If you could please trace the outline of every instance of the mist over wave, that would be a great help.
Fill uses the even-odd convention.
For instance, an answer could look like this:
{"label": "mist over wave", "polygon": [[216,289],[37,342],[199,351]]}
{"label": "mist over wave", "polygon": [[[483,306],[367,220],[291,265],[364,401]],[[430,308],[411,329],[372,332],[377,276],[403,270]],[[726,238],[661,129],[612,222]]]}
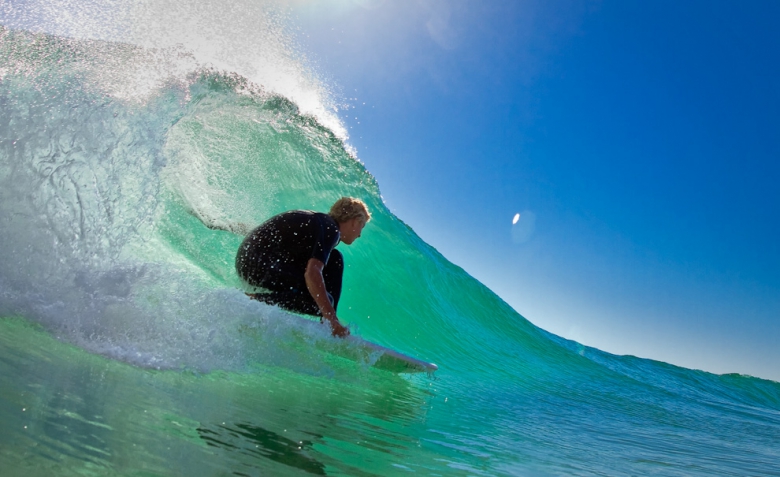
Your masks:
{"label": "mist over wave", "polygon": [[340,138],[346,139],[348,134],[336,115],[340,106],[311,68],[304,52],[296,45],[288,17],[288,4],[296,2],[284,0],[237,0],[228,4],[215,0],[199,0],[195,2],[176,0],[137,1],[132,0],[17,0],[5,2],[0,9],[0,22],[6,27],[50,34],[63,38],[95,40],[136,46],[130,59],[95,47],[90,52],[91,59],[80,58],[97,66],[103,61],[108,67],[105,71],[95,70],[91,79],[114,97],[142,101],[163,85],[173,80],[181,81],[196,68],[205,67],[234,73],[262,87],[264,91],[290,99],[303,114],[313,116]]}

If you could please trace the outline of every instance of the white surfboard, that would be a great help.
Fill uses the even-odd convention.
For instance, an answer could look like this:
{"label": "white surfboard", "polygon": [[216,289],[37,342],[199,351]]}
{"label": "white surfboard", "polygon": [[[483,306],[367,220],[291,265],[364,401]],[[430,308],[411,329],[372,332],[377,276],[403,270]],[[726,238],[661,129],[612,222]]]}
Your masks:
{"label": "white surfboard", "polygon": [[435,364],[423,361],[391,349],[368,341],[354,335],[350,335],[343,339],[347,346],[335,346],[332,352],[338,355],[361,362],[370,362],[371,366],[380,369],[397,373],[435,372],[439,367]]}
{"label": "white surfboard", "polygon": [[[325,338],[322,333],[325,329],[325,325],[307,317],[287,312],[287,316],[296,318],[303,329],[308,329],[308,337],[303,339],[311,346],[331,354],[342,357],[380,369],[396,373],[415,373],[424,372],[431,373],[439,369],[436,364],[421,360],[366,340],[353,334],[343,338],[335,338],[330,336],[330,327]],[[255,333],[248,328],[244,328],[244,332]],[[312,340],[318,334],[320,338]]]}
{"label": "white surfboard", "polygon": [[[349,335],[344,338],[329,338],[316,341],[315,347],[326,352],[361,363],[365,363],[375,368],[397,373],[413,373],[426,372],[431,373],[439,369],[436,364],[423,361],[383,346],[376,344],[354,335]],[[312,326],[321,327],[326,326],[311,319],[297,315],[291,314],[306,323],[306,327]]]}

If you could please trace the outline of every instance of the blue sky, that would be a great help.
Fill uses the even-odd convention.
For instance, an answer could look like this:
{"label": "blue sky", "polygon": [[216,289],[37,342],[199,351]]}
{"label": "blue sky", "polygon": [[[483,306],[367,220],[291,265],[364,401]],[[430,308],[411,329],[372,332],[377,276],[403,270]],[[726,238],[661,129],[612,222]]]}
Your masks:
{"label": "blue sky", "polygon": [[778,244],[780,208],[780,67],[780,2],[641,1],[419,1],[344,1],[338,2],[294,2],[291,11],[301,48],[344,106],[340,112],[360,158],[377,178],[389,208],[446,256],[488,286],[528,319],[548,331],[618,354],[631,354],[716,372],[738,372],[780,380],[780,248]]}

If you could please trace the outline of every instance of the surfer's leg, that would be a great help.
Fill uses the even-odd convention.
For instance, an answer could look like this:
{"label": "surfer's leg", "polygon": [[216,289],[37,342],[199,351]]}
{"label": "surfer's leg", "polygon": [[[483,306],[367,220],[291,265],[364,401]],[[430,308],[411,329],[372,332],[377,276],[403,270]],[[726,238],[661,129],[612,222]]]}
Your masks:
{"label": "surfer's leg", "polygon": [[312,316],[320,316],[319,309],[307,289],[302,290],[294,289],[287,290],[271,291],[266,293],[246,294],[251,298],[274,306],[278,306],[285,310]]}
{"label": "surfer's leg", "polygon": [[343,256],[339,250],[333,249],[327,263],[323,270],[323,277],[326,289],[329,295],[330,300],[335,310],[337,310],[338,303],[341,295],[344,264]]}
{"label": "surfer's leg", "polygon": [[[292,287],[279,285],[272,280],[267,279],[257,285],[270,291],[266,292],[246,294],[252,298],[270,305],[278,306],[286,310],[313,316],[321,316],[320,310],[304,283],[299,286]],[[331,253],[329,260],[323,270],[323,277],[329,300],[336,310],[341,294],[344,263],[342,254],[334,249]]]}

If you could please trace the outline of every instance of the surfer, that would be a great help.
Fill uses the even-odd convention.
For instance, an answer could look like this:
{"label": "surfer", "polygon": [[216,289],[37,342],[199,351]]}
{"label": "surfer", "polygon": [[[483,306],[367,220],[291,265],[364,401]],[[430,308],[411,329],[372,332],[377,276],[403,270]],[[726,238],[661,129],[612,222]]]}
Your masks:
{"label": "surfer", "polygon": [[318,317],[328,321],[334,336],[344,337],[350,332],[338,319],[336,312],[341,293],[344,263],[342,254],[334,248],[340,242],[349,245],[359,238],[364,227],[371,217],[364,202],[356,198],[342,197],[334,203],[328,214],[302,210],[295,210],[282,213],[271,218],[250,232],[239,247],[236,259],[236,269],[239,276],[248,286],[253,288],[252,293],[247,293],[251,298],[295,312]]}

